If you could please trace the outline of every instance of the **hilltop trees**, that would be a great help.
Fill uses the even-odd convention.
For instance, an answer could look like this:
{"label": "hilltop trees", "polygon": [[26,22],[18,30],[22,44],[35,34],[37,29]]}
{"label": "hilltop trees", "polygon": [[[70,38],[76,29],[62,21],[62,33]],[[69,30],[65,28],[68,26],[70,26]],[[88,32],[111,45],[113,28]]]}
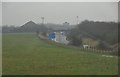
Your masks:
{"label": "hilltop trees", "polygon": [[14,32],[16,28],[16,27],[12,25],[11,26],[5,25],[2,27],[2,31],[3,33],[7,33]]}
{"label": "hilltop trees", "polygon": [[41,24],[37,24],[32,21],[30,21],[28,22],[23,25],[19,27],[11,26],[3,26],[2,28],[2,32],[5,33],[10,33],[13,32],[11,33],[20,32],[47,32],[48,30],[47,26],[46,28],[45,25]]}
{"label": "hilltop trees", "polygon": [[110,48],[111,45],[114,45],[118,43],[118,23],[112,22],[97,22],[85,20],[86,21],[84,21],[80,24],[78,24],[76,28],[70,30],[68,37],[70,41],[70,44],[77,46],[82,45],[82,38],[86,37],[98,40],[99,43],[98,46],[95,47],[102,49],[106,49]]}
{"label": "hilltop trees", "polygon": [[79,32],[79,29],[75,28],[73,30],[72,28],[67,36],[70,42],[70,44],[77,46],[83,45],[82,44],[82,37]]}
{"label": "hilltop trees", "polygon": [[85,20],[86,21],[84,21],[80,24],[78,26],[79,30],[82,30],[90,34],[96,38],[104,41],[112,45],[117,43],[118,41],[118,23],[112,22],[97,22]]}

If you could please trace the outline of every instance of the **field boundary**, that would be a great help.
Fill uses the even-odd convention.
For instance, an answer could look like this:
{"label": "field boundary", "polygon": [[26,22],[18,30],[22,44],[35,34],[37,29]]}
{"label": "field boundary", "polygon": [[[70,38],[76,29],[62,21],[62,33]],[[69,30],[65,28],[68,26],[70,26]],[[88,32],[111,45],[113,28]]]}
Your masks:
{"label": "field boundary", "polygon": [[80,50],[85,52],[96,53],[102,54],[105,55],[111,55],[118,56],[118,51],[110,50],[101,50],[93,48],[89,48],[77,47],[71,45],[67,45],[59,43],[52,41],[51,41],[46,37],[41,34],[37,35],[37,37],[47,43],[56,45],[57,46],[64,48],[75,49]]}

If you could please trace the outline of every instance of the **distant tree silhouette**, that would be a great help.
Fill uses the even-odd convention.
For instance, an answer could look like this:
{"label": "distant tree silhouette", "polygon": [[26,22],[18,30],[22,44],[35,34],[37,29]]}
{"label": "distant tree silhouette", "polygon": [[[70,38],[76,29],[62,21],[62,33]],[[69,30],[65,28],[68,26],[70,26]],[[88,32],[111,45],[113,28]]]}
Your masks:
{"label": "distant tree silhouette", "polygon": [[68,40],[69,38],[70,44],[77,46],[83,45],[82,44],[82,38],[79,33],[79,30],[75,28],[76,29],[71,29],[71,30],[67,36]]}
{"label": "distant tree silhouette", "polygon": [[113,44],[118,43],[118,23],[112,22],[98,22],[97,20],[97,22],[85,20],[86,21],[84,21],[80,24],[78,26],[79,30],[82,30],[90,34],[98,39],[105,41],[110,44]]}
{"label": "distant tree silhouette", "polygon": [[69,37],[72,44],[74,45],[78,45],[82,44],[82,43],[78,41],[82,39],[80,38],[87,37],[95,39],[100,40],[101,40],[99,43],[98,48],[104,49],[111,48],[108,46],[113,45],[118,43],[118,23],[112,22],[98,22],[97,20],[97,22],[85,20],[86,21],[84,21],[79,24],[73,29],[71,29],[68,37]]}
{"label": "distant tree silhouette", "polygon": [[37,24],[32,21],[30,21],[28,22],[23,25],[19,27],[9,26],[3,26],[2,28],[2,32],[5,33],[18,32],[38,32],[36,33],[41,32],[47,32],[48,30],[48,29],[45,25],[41,24]]}

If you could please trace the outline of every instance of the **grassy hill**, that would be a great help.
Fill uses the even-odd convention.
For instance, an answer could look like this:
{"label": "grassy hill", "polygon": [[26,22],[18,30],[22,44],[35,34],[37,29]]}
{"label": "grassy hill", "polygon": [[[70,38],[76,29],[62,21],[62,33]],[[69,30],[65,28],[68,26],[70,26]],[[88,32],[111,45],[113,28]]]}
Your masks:
{"label": "grassy hill", "polygon": [[99,75],[113,75],[118,74],[118,60],[117,56],[109,57],[102,56],[101,54],[86,52],[82,51],[78,48],[74,48],[65,46],[60,46],[53,43],[48,43],[40,39],[33,33],[18,33],[20,34],[15,33],[13,34],[3,34],[3,48],[2,46],[3,52],[3,65],[2,67],[3,71],[3,75],[45,75],[43,74],[48,75],[94,75],[92,74]]}

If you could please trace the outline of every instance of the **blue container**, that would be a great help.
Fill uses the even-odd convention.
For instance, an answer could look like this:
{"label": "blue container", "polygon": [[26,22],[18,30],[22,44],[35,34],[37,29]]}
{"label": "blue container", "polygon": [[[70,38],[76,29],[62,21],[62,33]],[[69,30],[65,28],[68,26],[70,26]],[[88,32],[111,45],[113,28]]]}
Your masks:
{"label": "blue container", "polygon": [[55,39],[55,32],[50,32],[52,33],[49,33],[48,37],[50,40]]}

